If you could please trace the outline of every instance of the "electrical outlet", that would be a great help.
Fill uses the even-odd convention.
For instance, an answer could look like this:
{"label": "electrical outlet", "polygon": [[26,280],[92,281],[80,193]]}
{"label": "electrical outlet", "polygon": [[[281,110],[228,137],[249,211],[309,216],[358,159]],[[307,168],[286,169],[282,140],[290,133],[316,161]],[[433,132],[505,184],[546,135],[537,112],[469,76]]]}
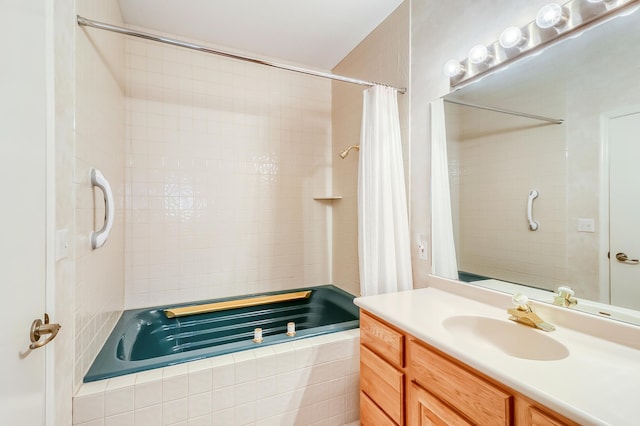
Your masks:
{"label": "electrical outlet", "polygon": [[426,236],[422,234],[417,235],[417,240],[418,258],[421,260],[428,260],[428,245]]}
{"label": "electrical outlet", "polygon": [[578,232],[587,232],[591,233],[595,232],[595,220],[592,218],[578,218]]}

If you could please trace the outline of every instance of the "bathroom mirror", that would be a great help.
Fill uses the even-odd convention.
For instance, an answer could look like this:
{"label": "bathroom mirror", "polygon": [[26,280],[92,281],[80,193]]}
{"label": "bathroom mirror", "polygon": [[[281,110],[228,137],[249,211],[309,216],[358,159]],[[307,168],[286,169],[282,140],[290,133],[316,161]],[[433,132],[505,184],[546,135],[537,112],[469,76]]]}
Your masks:
{"label": "bathroom mirror", "polygon": [[[544,49],[536,55],[524,58],[444,97],[450,197],[458,277],[448,277],[501,290],[516,291],[521,285],[532,287],[520,290],[533,298],[550,302],[557,287],[568,286],[574,289],[579,309],[632,322],[640,315],[640,245],[640,142],[640,11],[634,9]],[[434,211],[442,201],[437,187],[432,187],[432,203]],[[561,120],[561,124],[523,116],[532,115]],[[498,112],[459,104],[494,107],[508,112]],[[433,257],[442,251],[433,246]]]}

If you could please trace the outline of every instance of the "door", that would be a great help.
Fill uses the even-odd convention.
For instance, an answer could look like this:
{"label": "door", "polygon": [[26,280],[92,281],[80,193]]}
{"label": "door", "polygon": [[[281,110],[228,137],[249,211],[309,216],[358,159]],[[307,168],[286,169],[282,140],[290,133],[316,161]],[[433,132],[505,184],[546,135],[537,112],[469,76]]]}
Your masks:
{"label": "door", "polygon": [[609,154],[609,185],[610,201],[609,205],[610,223],[610,240],[609,251],[611,304],[634,309],[640,309],[640,182],[638,176],[638,169],[640,165],[640,112],[613,118],[609,120],[608,146]]}
{"label": "door", "polygon": [[2,325],[0,329],[0,423],[8,425],[44,425],[45,349],[30,350],[29,330],[34,319],[43,317],[45,305],[46,141],[46,106],[45,1],[0,0],[0,26],[2,33],[0,40],[1,61],[0,96],[0,223],[2,234],[0,238],[0,280],[2,291]]}

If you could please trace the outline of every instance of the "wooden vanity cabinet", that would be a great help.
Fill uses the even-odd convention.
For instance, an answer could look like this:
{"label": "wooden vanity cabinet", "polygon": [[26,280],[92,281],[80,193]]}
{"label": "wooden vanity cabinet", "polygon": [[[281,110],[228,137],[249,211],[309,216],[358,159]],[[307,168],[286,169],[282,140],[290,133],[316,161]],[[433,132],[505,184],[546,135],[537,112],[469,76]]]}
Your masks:
{"label": "wooden vanity cabinet", "polygon": [[361,368],[360,421],[363,426],[395,425],[424,426],[430,425],[445,426],[472,425],[577,426],[577,424],[478,372],[468,366],[362,310],[360,321],[361,345]]}

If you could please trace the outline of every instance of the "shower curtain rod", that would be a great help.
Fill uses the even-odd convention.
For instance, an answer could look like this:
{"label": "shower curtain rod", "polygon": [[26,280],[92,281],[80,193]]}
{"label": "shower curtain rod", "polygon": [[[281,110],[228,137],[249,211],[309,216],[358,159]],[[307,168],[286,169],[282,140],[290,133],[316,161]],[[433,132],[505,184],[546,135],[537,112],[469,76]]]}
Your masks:
{"label": "shower curtain rod", "polygon": [[545,121],[554,124],[562,124],[564,121],[564,119],[558,119],[541,116],[510,110],[502,109],[494,107],[481,105],[446,99],[444,99],[444,102],[464,106],[496,112],[511,115],[523,117],[538,120]]}
{"label": "shower curtain rod", "polygon": [[125,28],[85,18],[77,14],[77,21],[78,25],[91,27],[163,43],[235,59],[286,70],[338,81],[367,86],[371,86],[380,85],[394,88],[401,94],[406,93],[406,88],[397,88],[386,84],[357,79],[325,72],[308,69],[240,55],[213,49],[200,45],[143,32],[136,31]]}

